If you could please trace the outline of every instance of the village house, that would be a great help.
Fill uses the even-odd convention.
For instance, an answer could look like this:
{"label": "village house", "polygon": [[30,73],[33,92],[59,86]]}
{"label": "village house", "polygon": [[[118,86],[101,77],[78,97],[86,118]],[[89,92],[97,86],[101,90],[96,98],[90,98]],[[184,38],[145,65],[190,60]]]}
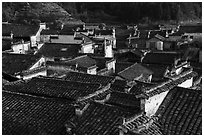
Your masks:
{"label": "village house", "polygon": [[136,63],[130,66],[131,67],[126,68],[117,74],[118,78],[121,79],[125,80],[131,83],[132,82],[134,82],[136,80],[146,82],[151,82],[153,72],[145,67],[138,63]]}
{"label": "village house", "polygon": [[163,48],[163,42],[165,39],[165,38],[157,34],[156,33],[155,37],[150,39],[146,41],[146,48],[153,50],[156,50],[154,49],[159,50],[163,50],[164,46]]}
{"label": "village house", "polygon": [[100,75],[111,75],[115,73],[115,67],[116,59],[114,58],[107,57],[103,57],[95,55],[90,54],[89,56],[96,61],[96,64],[98,68],[97,69],[97,74]]}
{"label": "village house", "polygon": [[[83,134],[92,135],[119,135],[120,131],[118,127],[118,125],[122,124],[122,120],[121,117],[129,117],[134,115],[136,113],[134,112],[125,110],[119,107],[117,107],[110,105],[102,103],[100,103],[92,102],[87,108],[83,107],[81,112],[80,115],[76,115],[76,117],[74,120],[70,121],[67,122],[66,125],[68,133],[69,134],[74,135],[72,134],[79,135],[85,135]],[[97,129],[101,128],[100,129],[100,130]],[[89,121],[88,123],[86,122]]]}
{"label": "village house", "polygon": [[38,47],[38,44],[40,44],[40,32],[44,29],[46,29],[46,27],[45,23],[40,23],[40,24],[35,26],[33,25],[29,25],[15,24],[9,23],[7,24],[2,24],[2,38],[5,39],[17,39],[21,40],[23,39],[25,41],[30,41],[30,48],[34,47]]}
{"label": "village house", "polygon": [[86,35],[80,32],[75,31],[71,30],[53,30],[49,29],[51,30],[43,30],[41,33],[41,41],[45,43],[57,43],[68,44],[72,44],[89,43],[93,41]]}
{"label": "village house", "polygon": [[183,72],[178,75],[171,76],[165,77],[170,79],[164,82],[160,83],[159,83],[150,87],[145,88],[141,91],[144,91],[138,95],[137,94],[138,98],[144,98],[144,108],[147,116],[151,116],[154,115],[160,105],[166,96],[169,91],[170,90],[176,86],[187,88],[191,87],[192,85],[192,81],[193,77],[197,76],[197,73],[193,72],[192,69],[188,68],[190,69],[184,69]]}
{"label": "village house", "polygon": [[126,43],[128,46],[128,47],[140,49],[146,49],[146,42],[148,39],[149,31],[143,30],[137,30],[133,33],[134,34],[130,33],[128,38],[127,39]]}
{"label": "village house", "polygon": [[161,24],[160,26],[159,24],[159,29],[163,31],[168,31],[170,35],[171,34],[172,34],[178,31],[179,31],[180,25],[173,25],[165,24]]}
{"label": "village house", "polygon": [[37,52],[36,54],[43,55],[46,59],[46,61],[57,61],[71,59],[78,56],[80,52],[81,53],[92,53],[92,49],[91,52],[89,49],[93,47],[88,44],[84,43],[85,44],[70,44],[54,43],[45,43]]}
{"label": "village house", "polygon": [[83,56],[79,56],[75,58],[65,61],[60,61],[56,62],[52,61],[48,61],[47,60],[46,65],[48,69],[62,72],[67,73],[65,72],[71,71],[80,72],[90,74],[95,74],[96,76],[97,72],[97,64],[95,60],[86,55],[81,55]]}
{"label": "village house", "polygon": [[106,30],[94,30],[94,34],[93,35],[89,35],[90,39],[91,37],[92,39],[96,44],[95,45],[95,53],[99,53],[98,52],[101,54],[104,54],[105,57],[113,57],[113,50],[111,49],[116,48],[116,44],[115,29],[113,28],[114,29]]}
{"label": "village house", "polygon": [[191,41],[201,41],[202,37],[202,25],[182,25],[181,24],[180,29],[179,31],[184,32],[184,36],[187,36],[193,40]]}
{"label": "village house", "polygon": [[140,63],[141,63],[141,61],[144,56],[147,52],[148,51],[144,51],[139,49],[132,49],[125,52],[116,54],[115,55],[116,60],[117,58],[117,62],[126,62],[126,63],[128,62],[133,63],[137,63],[135,62]]}
{"label": "village house", "polygon": [[45,76],[47,75],[45,67],[44,68],[45,62],[45,58],[40,56],[33,55],[17,54],[7,53],[3,53],[2,56],[2,71],[6,73],[14,76],[19,78],[26,79],[34,77],[41,75]]}
{"label": "village house", "polygon": [[[134,116],[128,119],[127,118],[123,118],[124,120],[123,124],[119,127],[121,131],[120,132],[121,134],[125,134],[132,135],[130,134],[139,135],[153,135],[151,134],[158,135],[182,135],[189,135],[194,134],[198,135],[202,134],[201,125],[202,121],[200,116],[201,114],[201,92],[190,89],[176,87],[176,88],[170,90],[165,99],[160,106],[155,115],[154,115],[150,117],[146,116],[146,115]],[[193,107],[188,107],[191,106]]]}
{"label": "village house", "polygon": [[[23,40],[9,39],[2,39],[2,52],[4,53],[13,52],[12,46],[14,42],[15,44],[16,42],[21,43],[22,41]],[[30,43],[29,40],[28,42]]]}

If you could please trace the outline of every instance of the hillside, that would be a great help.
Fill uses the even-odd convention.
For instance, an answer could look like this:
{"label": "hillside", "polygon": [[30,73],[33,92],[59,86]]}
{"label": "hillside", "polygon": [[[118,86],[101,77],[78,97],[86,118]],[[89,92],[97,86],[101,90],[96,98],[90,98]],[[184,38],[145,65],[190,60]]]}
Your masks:
{"label": "hillside", "polygon": [[2,16],[3,21],[5,21],[30,24],[41,21],[42,22],[53,22],[57,20],[64,21],[69,20],[73,20],[70,13],[69,13],[56,3],[50,2],[40,2],[18,3],[13,2],[7,3],[4,2],[2,5],[3,5]]}
{"label": "hillside", "polygon": [[139,2],[135,3],[131,2],[122,2],[124,3],[118,2],[105,2],[101,3],[97,2],[93,3],[89,2],[74,2],[42,3],[35,3],[31,2],[27,3],[5,3],[4,1],[3,6],[2,14],[3,20],[14,22],[16,21],[18,22],[24,20],[24,19],[28,21],[33,19],[35,20],[39,20],[48,22],[56,20],[70,20],[74,18],[81,20],[85,22],[113,22],[134,23],[139,22],[144,23],[148,23],[158,21],[167,21],[171,20],[175,21],[192,20],[201,20],[202,16],[202,3],[194,2],[186,2],[176,3],[174,2],[170,3],[164,2],[166,3],[156,2]]}

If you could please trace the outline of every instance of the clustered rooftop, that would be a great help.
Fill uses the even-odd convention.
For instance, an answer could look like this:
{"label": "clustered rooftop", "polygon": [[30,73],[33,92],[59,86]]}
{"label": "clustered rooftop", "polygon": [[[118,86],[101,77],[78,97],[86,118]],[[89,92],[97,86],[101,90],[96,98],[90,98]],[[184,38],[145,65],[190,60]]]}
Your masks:
{"label": "clustered rooftop", "polygon": [[3,51],[2,58],[2,131],[3,135],[41,135],[45,134],[50,135],[146,135],[189,135],[202,134],[202,96],[201,90],[202,80],[201,76],[202,72],[199,65],[201,64],[200,56],[201,52],[199,45],[195,45],[194,40],[202,34],[198,26],[193,29],[188,29],[189,26],[171,25],[159,25],[153,28],[138,25],[134,26],[126,26],[124,35],[118,35],[116,30],[121,28],[111,28],[105,27],[101,28],[97,25],[83,23],[75,25],[64,24],[61,29],[47,28],[45,23],[40,23],[39,26],[35,26],[7,23],[2,26]]}

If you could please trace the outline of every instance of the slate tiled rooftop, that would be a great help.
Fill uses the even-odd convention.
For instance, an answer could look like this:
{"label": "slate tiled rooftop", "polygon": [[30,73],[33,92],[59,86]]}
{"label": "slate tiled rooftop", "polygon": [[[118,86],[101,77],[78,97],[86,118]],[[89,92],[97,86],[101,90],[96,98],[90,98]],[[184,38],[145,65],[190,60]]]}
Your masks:
{"label": "slate tiled rooftop", "polygon": [[71,72],[67,73],[65,78],[63,79],[71,81],[83,82],[94,83],[98,83],[102,85],[103,86],[105,86],[110,83],[113,82],[115,78],[113,77],[107,76],[93,75],[82,73],[74,72]]}
{"label": "slate tiled rooftop", "polygon": [[159,109],[156,114],[160,116],[159,121],[161,124],[161,129],[163,133],[163,134],[180,135],[194,135],[198,134],[201,135],[202,133],[202,97],[201,90],[199,91],[190,89],[176,87],[176,88],[172,89],[167,95],[165,99],[159,108]]}
{"label": "slate tiled rooftop", "polygon": [[40,56],[32,55],[19,54],[15,54],[3,53],[2,56],[2,70],[7,73],[13,75],[16,73],[21,72],[28,69],[33,65],[41,58]]}
{"label": "slate tiled rooftop", "polygon": [[2,134],[5,135],[12,134],[17,135],[28,134],[26,135],[47,134],[57,135],[62,134],[66,134],[66,129],[64,125],[66,121],[66,120],[70,119],[74,116],[75,112],[74,111],[74,107],[70,105],[68,101],[63,101],[52,99],[43,98],[14,93],[6,91],[3,91],[2,94]]}
{"label": "slate tiled rooftop", "polygon": [[70,81],[66,81],[57,79],[43,78],[34,78],[32,79],[16,90],[15,87],[7,87],[11,90],[15,92],[19,92],[27,94],[30,94],[38,96],[42,96],[58,98],[63,98],[73,100],[75,100],[81,97],[87,96],[90,94],[95,92],[100,89],[101,85],[99,84],[84,83],[80,82]]}
{"label": "slate tiled rooftop", "polygon": [[124,123],[123,123],[122,127],[127,130],[129,131],[125,134],[129,134],[146,135],[162,135],[162,133],[160,129],[160,125],[152,118],[150,118],[144,115],[140,115],[134,118],[130,121],[128,121]]}
{"label": "slate tiled rooftop", "polygon": [[92,102],[82,116],[77,120],[79,122],[74,121],[76,124],[76,128],[74,128],[74,132],[75,130],[76,134],[91,135],[115,135],[119,134],[119,131],[118,126],[122,123],[121,118],[122,117],[126,117],[134,115],[135,114],[122,109],[109,105],[107,105],[99,103],[96,103]]}
{"label": "slate tiled rooftop", "polygon": [[141,111],[140,108],[140,99],[135,98],[135,96],[131,94],[118,92],[113,92],[110,94],[110,98],[106,101],[106,103],[121,107],[128,110],[128,108],[131,112],[132,111],[136,113],[139,113]]}

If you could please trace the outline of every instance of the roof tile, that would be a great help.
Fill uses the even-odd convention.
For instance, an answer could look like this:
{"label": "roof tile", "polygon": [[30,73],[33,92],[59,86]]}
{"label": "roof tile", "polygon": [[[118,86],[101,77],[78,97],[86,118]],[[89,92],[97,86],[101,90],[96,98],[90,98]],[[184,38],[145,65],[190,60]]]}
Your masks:
{"label": "roof tile", "polygon": [[67,101],[59,101],[61,100],[43,98],[25,95],[23,94],[18,94],[5,91],[3,91],[2,96],[3,94],[2,101],[2,133],[5,135],[26,135],[30,134],[35,135],[49,134],[53,135],[66,134],[66,129],[64,125],[66,121],[67,120],[71,119],[75,114],[74,107],[70,105],[71,104]]}

